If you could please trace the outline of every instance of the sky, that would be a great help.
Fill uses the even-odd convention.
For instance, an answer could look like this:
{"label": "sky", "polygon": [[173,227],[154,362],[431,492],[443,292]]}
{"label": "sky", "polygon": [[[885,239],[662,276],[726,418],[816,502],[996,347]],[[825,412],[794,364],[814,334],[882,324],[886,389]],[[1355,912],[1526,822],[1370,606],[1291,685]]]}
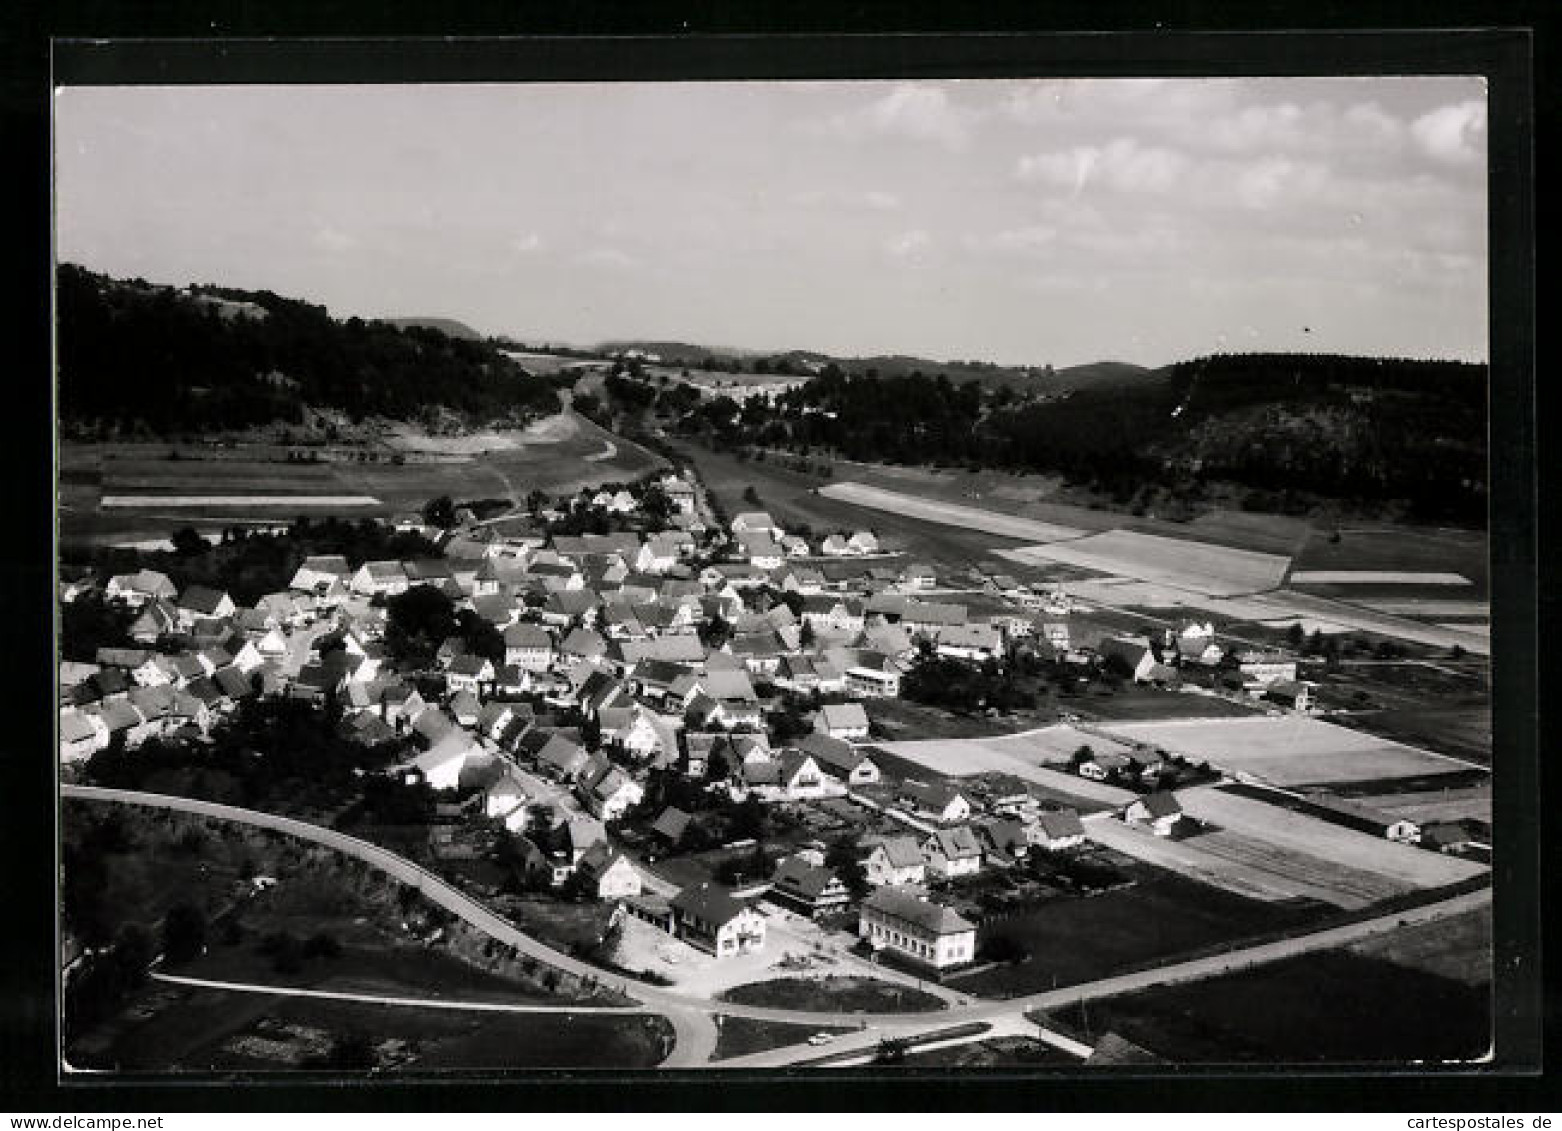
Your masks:
{"label": "sky", "polygon": [[1111,359],[1153,366],[1219,351],[1294,350],[1483,360],[1487,358],[1486,97],[1478,77],[1153,79],[60,88],[55,105],[56,256],[117,277],[264,289],[326,305],[336,317],[444,316],[533,343],[665,338],[719,346],[1061,366]]}

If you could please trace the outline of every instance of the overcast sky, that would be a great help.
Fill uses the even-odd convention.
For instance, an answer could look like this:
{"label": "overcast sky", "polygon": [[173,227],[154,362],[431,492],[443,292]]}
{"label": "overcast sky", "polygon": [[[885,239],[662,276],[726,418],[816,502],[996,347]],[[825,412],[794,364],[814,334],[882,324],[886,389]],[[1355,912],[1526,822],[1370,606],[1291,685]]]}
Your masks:
{"label": "overcast sky", "polygon": [[1478,78],[1317,79],[1127,80],[62,89],[56,103],[56,214],[58,258],[114,275],[267,289],[325,304],[336,316],[453,316],[484,332],[579,343],[638,336],[757,348],[812,348],[851,356],[888,352],[1057,365],[1113,358],[1153,365],[1220,350],[1300,350],[1486,359],[1486,93]]}

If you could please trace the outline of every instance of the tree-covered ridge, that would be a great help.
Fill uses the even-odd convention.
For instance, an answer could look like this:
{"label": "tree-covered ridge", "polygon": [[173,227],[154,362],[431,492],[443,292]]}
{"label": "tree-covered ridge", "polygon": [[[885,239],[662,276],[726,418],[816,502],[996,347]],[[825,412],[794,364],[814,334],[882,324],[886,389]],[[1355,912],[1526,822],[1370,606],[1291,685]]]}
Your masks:
{"label": "tree-covered ridge", "polygon": [[718,442],[832,451],[849,459],[915,464],[956,464],[1060,473],[1071,481],[1127,498],[1149,483],[1178,496],[1196,497],[1210,483],[1230,483],[1253,492],[1378,504],[1401,500],[1419,517],[1481,522],[1486,507],[1486,366],[1467,363],[1318,355],[1213,355],[1171,366],[1160,380],[1086,387],[1063,396],[1026,395],[918,372],[899,377],[845,374],[836,365],[769,404],[755,396],[740,404],[724,396],[706,401],[685,418],[685,426],[710,434]]}
{"label": "tree-covered ridge", "polygon": [[340,409],[360,418],[369,414],[408,420],[432,405],[448,408],[475,422],[522,421],[557,408],[555,385],[531,374],[488,342],[460,340],[428,327],[398,328],[386,322],[331,318],[325,308],[272,294],[202,286],[187,293],[134,281],[117,281],[66,263],[57,270],[57,323],[60,415],[69,424],[141,425],[153,431],[244,427],[298,418],[301,403]]}

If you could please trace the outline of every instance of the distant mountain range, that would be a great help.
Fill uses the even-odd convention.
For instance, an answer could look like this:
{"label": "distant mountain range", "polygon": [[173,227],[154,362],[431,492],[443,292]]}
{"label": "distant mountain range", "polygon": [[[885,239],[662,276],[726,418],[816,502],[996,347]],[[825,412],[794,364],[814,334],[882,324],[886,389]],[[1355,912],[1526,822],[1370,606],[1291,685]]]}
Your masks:
{"label": "distant mountain range", "polygon": [[658,357],[663,364],[698,366],[708,361],[739,360],[747,370],[755,360],[763,359],[773,367],[783,361],[802,377],[832,362],[848,374],[864,374],[872,371],[883,377],[907,376],[917,372],[930,376],[944,375],[957,384],[975,380],[985,388],[1006,387],[1062,393],[1085,388],[1114,387],[1164,380],[1171,368],[1152,369],[1128,363],[1108,360],[1057,369],[1046,366],[1017,366],[975,361],[940,361],[908,355],[878,355],[867,357],[841,357],[810,350],[769,351],[700,345],[685,342],[630,339],[603,342],[596,348],[606,354],[634,351]]}

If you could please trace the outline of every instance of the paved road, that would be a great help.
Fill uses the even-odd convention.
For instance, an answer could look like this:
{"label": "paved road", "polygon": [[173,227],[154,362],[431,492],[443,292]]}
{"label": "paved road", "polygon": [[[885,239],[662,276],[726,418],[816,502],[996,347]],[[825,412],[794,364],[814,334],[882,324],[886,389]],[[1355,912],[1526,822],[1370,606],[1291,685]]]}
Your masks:
{"label": "paved road", "polygon": [[[482,931],[532,957],[621,993],[668,1016],[679,1035],[703,1044],[711,1013],[817,1026],[866,1026],[865,1032],[844,1038],[871,1047],[882,1032],[911,1033],[974,1021],[992,1022],[1018,1015],[1170,983],[1202,979],[1322,949],[1335,948],[1412,923],[1426,922],[1485,906],[1490,900],[1489,888],[1455,896],[1432,904],[1286,939],[1014,999],[961,1006],[924,1013],[834,1013],[752,1006],[709,1000],[629,981],[559,952],[537,940],[423,868],[387,850],[341,832],[278,815],[177,796],[61,784],[63,797],[115,802],[170,809],[267,828],[331,847],[383,870]],[[779,1066],[819,1056],[818,1050],[803,1044],[722,1063],[720,1067]],[[676,1049],[667,1064],[686,1059]]]}

